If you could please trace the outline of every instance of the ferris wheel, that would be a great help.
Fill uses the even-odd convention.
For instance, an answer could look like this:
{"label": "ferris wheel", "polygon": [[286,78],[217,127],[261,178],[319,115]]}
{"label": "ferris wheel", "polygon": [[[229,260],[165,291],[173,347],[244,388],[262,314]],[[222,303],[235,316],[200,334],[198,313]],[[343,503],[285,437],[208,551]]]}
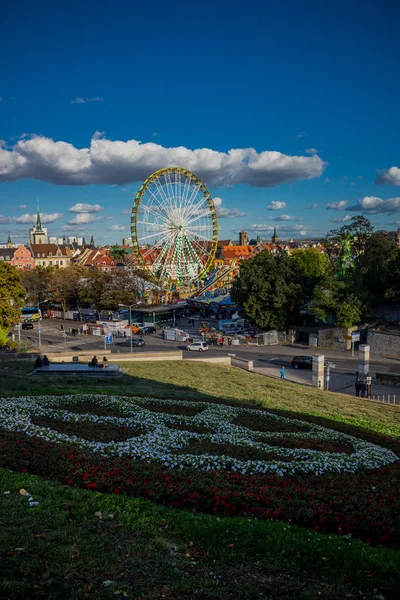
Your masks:
{"label": "ferris wheel", "polygon": [[183,288],[193,287],[196,281],[204,277],[211,266],[216,253],[218,236],[218,221],[216,209],[211,195],[204,183],[189,170],[178,167],[160,169],[146,179],[138,191],[132,208],[131,229],[134,248],[139,264],[154,275],[164,289]]}

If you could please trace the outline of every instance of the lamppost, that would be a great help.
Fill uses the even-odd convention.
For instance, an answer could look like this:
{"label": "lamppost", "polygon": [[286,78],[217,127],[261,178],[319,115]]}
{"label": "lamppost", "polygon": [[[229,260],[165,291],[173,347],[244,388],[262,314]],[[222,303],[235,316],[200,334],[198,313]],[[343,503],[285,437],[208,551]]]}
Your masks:
{"label": "lamppost", "polygon": [[[39,320],[38,335],[38,346],[40,352],[41,346],[41,324]],[[48,300],[45,300],[38,302],[38,306],[40,309],[40,305],[45,303],[49,301]]]}
{"label": "lamppost", "polygon": [[131,353],[133,353],[133,340],[131,324],[131,311],[133,306],[135,306],[135,304],[129,305],[122,304],[118,304],[118,306],[128,308],[129,310],[129,321],[130,333],[130,337]]}

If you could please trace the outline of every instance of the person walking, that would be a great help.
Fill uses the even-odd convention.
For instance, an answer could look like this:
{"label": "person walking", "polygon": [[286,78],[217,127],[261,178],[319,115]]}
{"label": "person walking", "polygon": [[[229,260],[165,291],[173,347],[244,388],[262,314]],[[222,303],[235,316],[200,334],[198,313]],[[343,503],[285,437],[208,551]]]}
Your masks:
{"label": "person walking", "polygon": [[365,397],[365,393],[367,389],[367,387],[364,381],[362,381],[360,385],[360,387],[361,397],[363,398]]}
{"label": "person walking", "polygon": [[285,367],[282,367],[280,371],[280,375],[281,379],[286,379],[286,376]]}
{"label": "person walking", "polygon": [[223,340],[222,336],[220,336],[219,341],[219,346],[222,347],[223,345]]}
{"label": "person walking", "polygon": [[356,397],[359,397],[360,393],[361,382],[359,378],[360,377],[357,377],[355,383],[355,389]]}

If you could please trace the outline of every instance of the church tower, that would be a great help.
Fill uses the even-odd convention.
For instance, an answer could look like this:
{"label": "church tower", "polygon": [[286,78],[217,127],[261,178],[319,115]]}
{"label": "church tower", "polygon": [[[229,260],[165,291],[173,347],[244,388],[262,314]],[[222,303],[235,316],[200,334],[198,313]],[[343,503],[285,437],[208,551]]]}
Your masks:
{"label": "church tower", "polygon": [[7,248],[12,248],[13,246],[10,233],[9,233],[7,241]]}
{"label": "church tower", "polygon": [[41,221],[39,206],[39,202],[38,200],[37,211],[36,222],[34,226],[30,231],[30,242],[33,244],[47,244],[48,242],[47,233],[47,229],[43,229]]}
{"label": "church tower", "polygon": [[275,245],[278,242],[279,238],[277,234],[276,227],[275,225],[274,229],[274,233],[272,237],[272,241]]}

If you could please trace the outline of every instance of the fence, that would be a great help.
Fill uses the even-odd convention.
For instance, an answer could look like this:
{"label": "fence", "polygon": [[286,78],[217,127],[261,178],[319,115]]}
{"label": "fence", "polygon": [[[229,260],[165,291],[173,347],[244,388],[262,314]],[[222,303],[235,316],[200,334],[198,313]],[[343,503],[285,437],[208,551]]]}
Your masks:
{"label": "fence", "polygon": [[379,402],[396,405],[400,405],[400,394],[380,394],[376,395],[372,395],[369,399]]}

